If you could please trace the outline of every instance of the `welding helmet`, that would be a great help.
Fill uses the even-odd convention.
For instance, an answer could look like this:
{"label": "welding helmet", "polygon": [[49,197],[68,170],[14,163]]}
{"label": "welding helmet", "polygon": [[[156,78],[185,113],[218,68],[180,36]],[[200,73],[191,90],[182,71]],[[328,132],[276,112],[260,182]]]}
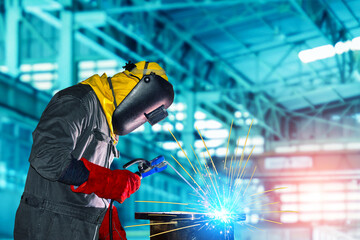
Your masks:
{"label": "welding helmet", "polygon": [[[131,132],[146,122],[148,122],[153,125],[166,118],[168,114],[166,110],[172,103],[174,99],[174,92],[172,84],[169,83],[165,72],[157,63],[141,62],[134,64],[130,62],[124,66],[125,70],[122,74],[126,74],[130,78],[136,78],[138,82],[124,99],[117,105],[115,100],[115,110],[112,116],[112,123],[115,135],[125,135]],[[110,87],[112,87],[110,81]]]}

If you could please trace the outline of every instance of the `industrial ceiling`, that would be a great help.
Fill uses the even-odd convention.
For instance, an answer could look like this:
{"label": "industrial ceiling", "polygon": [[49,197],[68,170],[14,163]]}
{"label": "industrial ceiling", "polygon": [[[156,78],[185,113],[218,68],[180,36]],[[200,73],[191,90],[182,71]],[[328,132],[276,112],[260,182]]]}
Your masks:
{"label": "industrial ceiling", "polygon": [[[177,103],[181,104],[174,114],[184,111],[186,121],[183,115],[169,121],[174,126],[180,122],[179,129],[190,129],[196,120],[193,116],[198,112],[206,114],[207,118],[219,121],[226,130],[234,120],[234,128],[248,128],[253,118],[259,134],[269,141],[289,142],[303,136],[298,132],[311,123],[352,130],[358,135],[358,129],[354,125],[341,122],[335,117],[351,113],[356,125],[360,91],[359,61],[360,37],[359,0],[280,0],[166,1],[81,0],[77,1],[61,0],[16,0],[2,2],[1,9],[9,12],[0,20],[0,30],[8,34],[2,34],[0,57],[3,71],[51,94],[58,90],[83,80],[95,73],[107,72],[110,76],[119,70],[127,60],[138,61],[144,60],[157,61],[166,69],[177,92]],[[36,64],[42,64],[39,69],[45,66],[47,77],[38,74],[44,74],[44,70],[36,70]],[[302,140],[313,140],[314,136],[308,133]],[[190,134],[187,141],[194,142],[196,137]],[[321,139],[329,138],[329,134],[324,134]],[[275,149],[270,146],[266,149],[270,151]]]}

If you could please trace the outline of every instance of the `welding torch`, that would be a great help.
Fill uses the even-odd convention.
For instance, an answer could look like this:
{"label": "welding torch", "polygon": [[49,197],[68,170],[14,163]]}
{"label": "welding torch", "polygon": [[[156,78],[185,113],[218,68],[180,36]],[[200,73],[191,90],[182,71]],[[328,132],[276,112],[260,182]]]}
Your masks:
{"label": "welding torch", "polygon": [[168,164],[165,160],[164,156],[159,156],[150,161],[141,158],[135,159],[127,163],[123,166],[124,170],[135,164],[139,165],[138,166],[138,171],[134,173],[137,174],[141,179],[151,175],[155,173],[160,172],[166,169]]}
{"label": "welding torch", "polygon": [[[133,165],[137,164],[138,166],[138,171],[134,173],[137,174],[141,179],[151,175],[155,173],[160,172],[166,169],[168,164],[165,160],[164,156],[159,156],[150,161],[146,160],[142,158],[138,158],[130,161],[123,166],[124,169],[126,169]],[[112,211],[109,211],[109,223],[110,221],[109,228],[110,240],[114,239],[113,238],[112,233]],[[112,199],[110,202],[110,209],[112,209],[113,201]]]}

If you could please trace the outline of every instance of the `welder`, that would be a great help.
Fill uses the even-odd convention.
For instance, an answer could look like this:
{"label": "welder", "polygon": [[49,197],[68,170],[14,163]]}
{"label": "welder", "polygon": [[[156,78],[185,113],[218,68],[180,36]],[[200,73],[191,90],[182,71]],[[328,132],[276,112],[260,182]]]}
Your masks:
{"label": "welder", "polygon": [[139,189],[141,181],[139,176],[127,170],[109,170],[114,157],[120,157],[116,145],[120,136],[128,134],[146,122],[153,125],[162,120],[167,116],[166,110],[172,103],[174,96],[172,85],[168,81],[166,73],[157,63],[141,61],[135,64],[130,62],[126,63],[125,70],[111,77],[95,75],[78,84],[60,91],[56,93],[45,109],[33,134],[33,144],[29,160],[30,164],[24,191],[16,214],[14,234],[15,240],[30,240],[97,239],[109,239],[109,211],[115,221],[111,222],[113,239],[126,240],[126,234],[119,221],[116,208],[109,209],[109,199],[123,203],[128,197]]}

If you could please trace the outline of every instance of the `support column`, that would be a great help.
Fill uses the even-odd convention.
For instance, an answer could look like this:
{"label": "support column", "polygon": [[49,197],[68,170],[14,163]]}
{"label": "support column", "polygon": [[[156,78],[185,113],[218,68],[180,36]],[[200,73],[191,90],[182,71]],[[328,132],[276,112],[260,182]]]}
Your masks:
{"label": "support column", "polygon": [[5,5],[6,10],[5,11],[6,16],[5,19],[5,28],[6,26],[5,35],[5,62],[8,69],[8,73],[16,78],[19,74],[20,56],[19,46],[20,36],[20,28],[21,12],[19,0],[6,0]]}
{"label": "support column", "polygon": [[60,31],[60,41],[58,63],[58,79],[56,85],[55,83],[55,88],[62,89],[68,87],[77,83],[77,79],[76,72],[74,65],[75,64],[74,57],[74,15],[72,11],[71,5],[68,5],[61,13],[61,23],[62,23]]}
{"label": "support column", "polygon": [[[196,109],[195,110],[196,102],[195,93],[193,87],[193,79],[188,79],[186,82],[186,87],[190,90],[186,92],[184,92],[184,103],[186,104],[186,108],[185,112],[186,114],[186,118],[184,124],[184,128],[182,133],[183,147],[183,148],[186,152],[191,162],[195,158],[192,150],[190,146],[191,144],[195,150],[194,142],[195,144],[194,125],[195,121],[195,117],[194,117]],[[184,164],[190,169],[192,167],[188,165],[190,164]],[[193,171],[192,168],[191,171]]]}

